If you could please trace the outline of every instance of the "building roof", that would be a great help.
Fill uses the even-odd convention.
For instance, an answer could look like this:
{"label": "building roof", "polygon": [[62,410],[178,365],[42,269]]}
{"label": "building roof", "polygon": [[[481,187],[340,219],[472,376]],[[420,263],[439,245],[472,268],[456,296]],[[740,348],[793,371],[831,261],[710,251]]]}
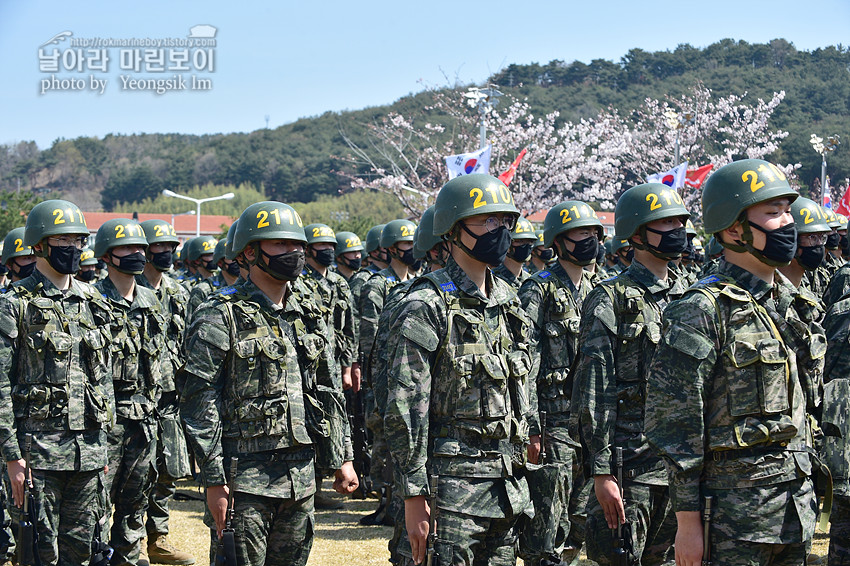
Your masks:
{"label": "building roof", "polygon": [[[183,242],[196,235],[196,226],[197,221],[195,215],[179,215],[163,214],[139,213],[138,218],[139,222],[155,219],[163,220],[173,224],[179,239]],[[218,236],[222,231],[222,226],[230,226],[236,218],[223,215],[201,215],[200,221],[200,235]],[[86,223],[93,236],[102,224],[111,219],[124,218],[132,218],[132,213],[84,212]]]}
{"label": "building roof", "polygon": [[[614,212],[598,211],[596,213],[603,226],[605,233],[610,234],[614,234],[615,216]],[[548,209],[526,215],[526,218],[533,224],[542,226],[546,216]]]}

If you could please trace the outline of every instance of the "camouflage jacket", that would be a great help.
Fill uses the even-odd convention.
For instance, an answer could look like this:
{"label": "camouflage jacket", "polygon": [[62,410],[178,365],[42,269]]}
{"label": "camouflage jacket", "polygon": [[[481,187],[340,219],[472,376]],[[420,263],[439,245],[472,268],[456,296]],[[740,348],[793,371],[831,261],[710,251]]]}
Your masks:
{"label": "camouflage jacket", "polygon": [[523,283],[530,275],[523,269],[521,269],[519,276],[515,276],[504,264],[501,264],[492,270],[493,274],[499,277],[511,285],[514,289],[518,291]]}
{"label": "camouflage jacket", "polygon": [[348,284],[342,276],[337,273],[330,271],[324,276],[308,264],[300,278],[313,292],[315,301],[321,304],[327,311],[325,322],[328,328],[333,330],[335,339],[331,345],[334,350],[334,357],[342,367],[351,367],[355,360],[355,339],[351,293]]}
{"label": "camouflage jacket", "polygon": [[33,432],[31,463],[34,469],[65,471],[89,471],[102,468],[107,462],[106,429],[114,422],[115,406],[112,381],[108,326],[110,309],[93,285],[72,279],[68,291],[60,291],[37,268],[32,275],[14,284],[0,300],[0,397],[8,401],[0,404],[0,444],[5,461],[20,459],[25,432]]}
{"label": "camouflage jacket", "polygon": [[151,289],[137,285],[132,303],[123,298],[108,277],[96,283],[95,288],[101,293],[111,312],[109,327],[111,333],[110,346],[112,357],[112,374],[117,416],[138,421],[145,420],[153,416],[158,404],[162,389],[162,368],[165,349],[166,323],[159,299]]}
{"label": "camouflage jacket", "polygon": [[391,266],[371,276],[364,284],[361,290],[360,303],[360,320],[359,347],[363,368],[363,378],[367,386],[371,388],[371,379],[370,360],[375,339],[378,329],[378,323],[389,290],[400,282],[399,278]]}
{"label": "camouflage jacket", "polygon": [[537,406],[530,419],[531,434],[540,434],[539,411],[546,411],[552,425],[567,427],[572,393],[572,382],[570,371],[576,356],[581,315],[581,305],[592,289],[592,275],[584,270],[577,289],[560,262],[556,262],[551,268],[537,272],[524,282],[519,292],[521,303],[532,322],[532,368],[530,379],[532,386],[531,407]]}
{"label": "camouflage jacket", "polygon": [[197,308],[210,294],[227,286],[220,272],[215,272],[210,278],[204,279],[198,278],[194,283],[189,290],[189,295],[186,309],[187,317],[191,318],[192,314]]}
{"label": "camouflage jacket", "polygon": [[141,274],[136,276],[137,284],[152,290],[156,295],[161,305],[165,319],[165,340],[164,351],[166,355],[162,362],[162,394],[171,393],[178,389],[175,382],[175,377],[184,360],[183,347],[183,339],[187,318],[186,310],[188,298],[188,294],[184,288],[168,275],[163,274],[159,289],[154,289],[145,276]]}
{"label": "camouflage jacket", "polygon": [[[761,542],[790,542],[802,532],[791,529],[790,539],[782,539],[782,518],[761,520],[758,509],[773,485],[782,493],[781,484],[810,475],[811,466],[806,448],[805,400],[801,388],[794,352],[775,323],[776,313],[794,325],[802,324],[794,308],[794,296],[788,286],[779,281],[769,284],[741,268],[722,260],[717,273],[698,282],[681,300],[671,303],[664,312],[663,346],[657,349],[651,366],[647,410],[647,437],[667,462],[674,511],[699,511],[701,487],[710,491],[740,489],[740,510],[726,510],[730,515],[741,514],[740,539]],[[796,506],[801,519],[806,522],[805,504]]]}
{"label": "camouflage jacket", "polygon": [[318,380],[317,369],[320,357],[327,346],[328,333],[317,307],[290,291],[282,307],[274,304],[250,281],[221,290],[199,306],[186,332],[187,361],[180,374],[185,382],[180,408],[190,443],[201,471],[201,481],[206,487],[226,483],[224,468],[230,457],[239,456],[238,491],[282,498],[301,498],[315,491],[313,456],[322,469],[336,469],[353,457],[342,392]]}
{"label": "camouflage jacket", "polygon": [[571,430],[581,441],[585,455],[584,461],[591,476],[613,474],[611,459],[613,446],[623,448],[625,474],[647,484],[666,485],[666,478],[660,458],[651,451],[644,434],[644,419],[648,365],[661,337],[661,314],[668,301],[679,297],[685,290],[668,268],[668,280],[661,280],[635,259],[630,266],[619,275],[603,282],[588,295],[583,304],[579,342],[580,359],[575,370],[572,401]]}
{"label": "camouflage jacket", "polygon": [[832,474],[834,494],[850,497],[850,295],[845,295],[828,309],[823,324],[828,343],[824,370],[824,393],[821,426],[825,435],[821,454]]}
{"label": "camouflage jacket", "polygon": [[523,512],[529,505],[528,485],[514,470],[525,451],[529,431],[525,417],[528,411],[529,323],[511,286],[486,272],[487,298],[452,259],[445,268],[426,275],[414,284],[397,310],[390,335],[391,365],[388,376],[388,392],[384,425],[385,435],[394,464],[395,484],[404,498],[427,494],[427,467],[440,476],[441,486],[446,486],[446,498],[441,487],[441,507],[485,517],[502,517]]}
{"label": "camouflage jacket", "polygon": [[840,267],[832,276],[822,296],[822,301],[827,308],[839,300],[850,290],[850,262]]}

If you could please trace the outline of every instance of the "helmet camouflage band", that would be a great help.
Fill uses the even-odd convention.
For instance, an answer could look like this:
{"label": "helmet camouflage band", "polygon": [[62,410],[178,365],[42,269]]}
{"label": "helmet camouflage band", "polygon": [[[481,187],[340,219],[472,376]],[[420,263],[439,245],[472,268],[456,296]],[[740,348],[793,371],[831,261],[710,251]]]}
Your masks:
{"label": "helmet camouflage band", "polygon": [[210,254],[214,253],[217,242],[212,236],[197,236],[187,241],[183,248],[183,253],[181,257],[183,261],[198,261],[202,255]]}
{"label": "helmet camouflage band", "polygon": [[274,201],[265,201],[252,204],[243,211],[239,218],[233,244],[234,250],[244,250],[250,242],[264,240],[277,240],[281,239],[298,241],[306,244],[307,240],[301,219],[297,212],[289,205]]}
{"label": "helmet camouflage band", "polygon": [[519,217],[519,212],[515,206],[512,194],[503,182],[493,176],[481,174],[473,174],[456,177],[445,184],[439,192],[435,203],[434,224],[434,235],[443,236],[449,233],[458,221],[475,215],[484,214],[506,213]]}
{"label": "helmet camouflage band", "polygon": [[524,217],[520,216],[517,220],[517,222],[514,228],[511,232],[511,237],[512,241],[529,241],[536,242],[537,236],[532,224]]}
{"label": "helmet camouflage band", "polygon": [[27,216],[23,245],[32,247],[40,242],[46,237],[62,235],[73,235],[88,236],[90,233],[88,229],[82,212],[77,205],[65,200],[47,200],[35,205]]}
{"label": "helmet camouflage band", "polygon": [[33,255],[33,251],[30,246],[24,245],[24,237],[25,227],[19,227],[11,230],[4,238],[2,252],[2,264],[6,265],[10,259],[17,257],[25,257]]}
{"label": "helmet camouflage band", "polygon": [[335,255],[337,257],[349,252],[359,251],[363,251],[364,247],[360,238],[355,233],[346,231],[336,233],[336,242]]}
{"label": "helmet camouflage band", "polygon": [[589,227],[596,228],[599,239],[603,238],[603,227],[594,210],[584,202],[574,200],[570,200],[555,205],[548,211],[544,221],[544,245],[551,248],[555,239],[559,235],[573,229]]}
{"label": "helmet camouflage band", "polygon": [[147,238],[148,244],[165,243],[179,244],[179,239],[173,226],[164,220],[156,219],[140,222]]}
{"label": "helmet camouflage band", "polygon": [[319,243],[331,243],[335,245],[337,244],[336,236],[333,230],[327,225],[319,223],[314,223],[306,226],[304,229],[308,245]]}
{"label": "helmet camouflage band", "polygon": [[145,233],[140,223],[131,219],[120,218],[108,220],[100,227],[97,233],[93,250],[96,258],[101,258],[111,249],[119,246],[128,245],[139,245],[145,248],[148,248],[148,241]]}
{"label": "helmet camouflage band", "polygon": [[413,242],[416,229],[416,225],[411,221],[403,219],[398,219],[389,222],[384,227],[381,234],[380,243],[380,247],[384,248],[388,248],[399,242]]}
{"label": "helmet camouflage band", "polygon": [[828,222],[826,217],[823,213],[824,209],[815,202],[809,199],[802,197],[798,197],[791,205],[791,213],[795,222],[798,234],[821,233],[828,233],[832,230]]}

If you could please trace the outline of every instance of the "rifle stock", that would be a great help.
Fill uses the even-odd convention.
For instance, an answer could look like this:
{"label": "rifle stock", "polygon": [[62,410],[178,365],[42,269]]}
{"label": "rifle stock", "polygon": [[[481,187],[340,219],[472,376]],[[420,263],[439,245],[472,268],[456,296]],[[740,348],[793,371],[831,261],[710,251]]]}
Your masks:
{"label": "rifle stock", "polygon": [[430,509],[429,522],[429,531],[427,540],[426,561],[426,566],[437,566],[436,541],[437,543],[436,525],[438,496],[437,494],[439,479],[438,475],[432,474],[429,478],[429,489],[430,493],[429,502]]}
{"label": "rifle stock", "polygon": [[18,566],[41,566],[41,562],[37,547],[38,539],[36,506],[31,477],[30,461],[31,457],[32,433],[26,433],[24,443],[25,476],[24,481],[24,497],[21,518],[18,531]]}
{"label": "rifle stock", "polygon": [[702,566],[711,566],[710,539],[710,525],[714,496],[704,496],[703,524],[704,529],[703,536],[703,549]]}
{"label": "rifle stock", "polygon": [[228,498],[228,502],[225,527],[222,532],[217,549],[216,556],[216,566],[237,566],[235,538],[235,531],[232,524],[235,516],[234,504],[233,503],[236,486],[236,478],[238,462],[238,457],[231,457]]}

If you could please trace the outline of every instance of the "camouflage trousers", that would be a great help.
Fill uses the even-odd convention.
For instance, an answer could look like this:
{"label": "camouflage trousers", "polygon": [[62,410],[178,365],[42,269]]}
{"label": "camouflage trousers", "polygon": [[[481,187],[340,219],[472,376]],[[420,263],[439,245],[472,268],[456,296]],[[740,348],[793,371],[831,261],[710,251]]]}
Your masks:
{"label": "camouflage trousers", "polygon": [[178,411],[176,396],[172,394],[167,402],[164,394],[159,406],[158,433],[159,441],[157,445],[156,458],[157,480],[150,493],[147,510],[146,532],[148,536],[169,534],[169,503],[176,492],[175,480],[191,475],[187,444]]}
{"label": "camouflage trousers", "polygon": [[[241,566],[302,566],[306,565],[313,543],[314,529],[314,495],[299,500],[271,498],[241,492],[237,492],[234,498],[235,514],[233,525],[235,533],[237,563]],[[211,564],[214,560],[217,543],[215,539],[211,546]],[[217,534],[213,530],[210,534],[214,540]]]}
{"label": "camouflage trousers", "polygon": [[[780,566],[800,566],[806,564],[806,558],[809,552],[810,544],[805,542],[786,544],[769,544],[735,540],[728,540],[718,544],[711,543],[711,566],[757,566],[761,565]],[[834,566],[834,562],[829,561],[829,566]]]}
{"label": "camouflage trousers", "polygon": [[109,563],[113,566],[136,565],[139,558],[141,540],[145,535],[145,514],[150,494],[157,477],[155,463],[157,447],[156,424],[152,421],[135,421],[119,417],[116,424],[108,434],[108,470],[106,480],[113,508],[110,545],[115,551]]}
{"label": "camouflage trousers", "polygon": [[5,481],[0,481],[0,563],[9,560],[15,556],[16,547],[15,540],[12,529],[12,519],[8,509],[14,506],[12,499],[8,496],[11,492],[8,482],[8,475],[5,462],[0,461],[0,473]]}
{"label": "camouflage trousers", "polygon": [[[527,478],[535,513],[534,517],[522,526],[520,538],[519,553],[522,558],[529,563],[536,564],[543,558],[558,557],[569,563],[578,558],[578,551],[583,540],[583,531],[580,536],[575,533],[572,520],[577,510],[574,499],[574,493],[579,493],[582,485],[582,470],[578,460],[576,450],[570,443],[566,428],[553,427],[547,431],[545,448],[546,452],[546,462],[539,466],[529,464]],[[577,539],[577,550],[572,547],[573,539]]]}
{"label": "camouflage trousers", "polygon": [[[88,565],[90,561],[92,539],[96,524],[106,509],[105,479],[103,469],[83,472],[32,470],[37,515],[36,522],[39,537],[38,552],[43,566],[53,565],[72,566]],[[21,510],[10,504],[9,509],[15,534],[21,518]]]}
{"label": "camouflage trousers", "polygon": [[834,495],[833,504],[830,520],[830,538],[828,562],[830,566],[850,566],[850,496],[844,495]]}
{"label": "camouflage trousers", "polygon": [[[661,564],[668,560],[668,553],[673,545],[677,528],[676,518],[671,506],[668,487],[638,484],[627,480],[624,487],[625,513],[627,523],[631,525],[634,552],[641,566],[652,566]],[[616,531],[608,527],[602,508],[595,495],[595,491],[591,489],[587,506],[586,535],[587,557],[603,566],[610,565],[615,545]]]}

